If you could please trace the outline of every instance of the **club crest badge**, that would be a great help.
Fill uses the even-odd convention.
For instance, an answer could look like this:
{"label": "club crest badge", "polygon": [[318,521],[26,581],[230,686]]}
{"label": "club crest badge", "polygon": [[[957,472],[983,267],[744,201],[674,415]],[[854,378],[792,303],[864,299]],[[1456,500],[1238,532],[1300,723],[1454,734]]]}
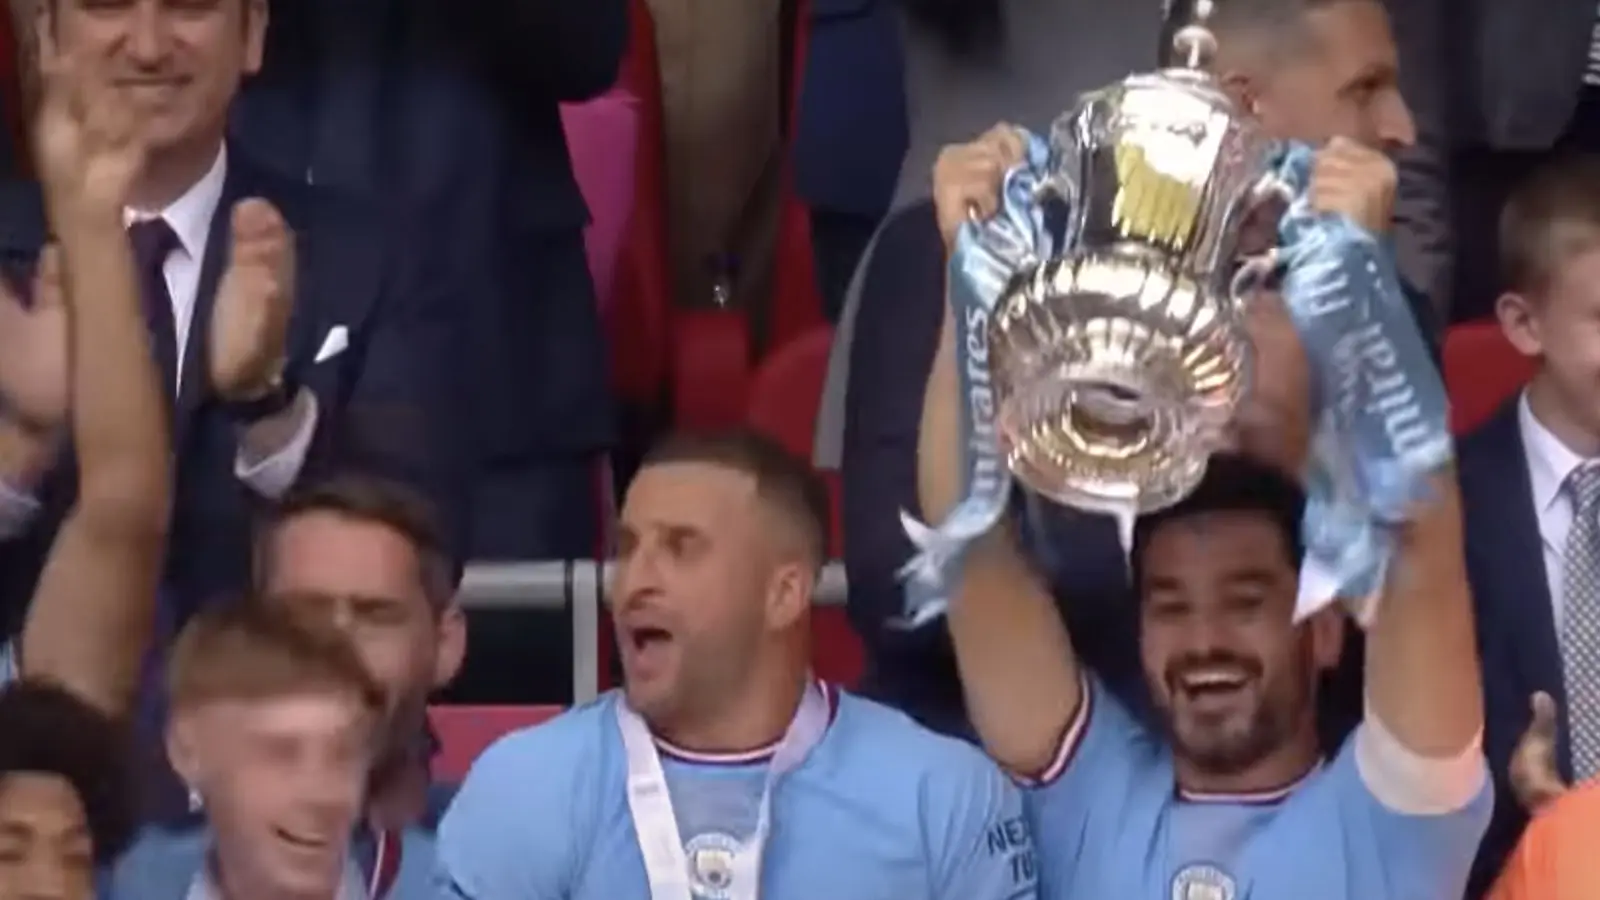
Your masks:
{"label": "club crest badge", "polygon": [[712,832],[697,835],[686,842],[685,849],[689,870],[691,892],[701,900],[729,900],[733,896],[734,864],[742,845],[737,839],[725,834]]}
{"label": "club crest badge", "polygon": [[1201,864],[1186,866],[1178,872],[1173,881],[1171,896],[1171,900],[1236,900],[1236,886],[1232,877],[1214,866]]}

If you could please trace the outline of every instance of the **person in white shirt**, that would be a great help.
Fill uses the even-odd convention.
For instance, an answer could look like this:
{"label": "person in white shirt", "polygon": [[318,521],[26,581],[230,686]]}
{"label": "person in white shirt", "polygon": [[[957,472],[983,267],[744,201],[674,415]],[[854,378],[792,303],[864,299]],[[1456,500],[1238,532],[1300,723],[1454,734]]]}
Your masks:
{"label": "person in white shirt", "polygon": [[1485,891],[1526,823],[1527,811],[1543,804],[1567,784],[1600,774],[1600,466],[1600,162],[1573,159],[1542,170],[1511,197],[1500,219],[1501,265],[1511,286],[1496,302],[1499,321],[1512,346],[1538,364],[1531,382],[1458,446],[1467,564],[1475,601],[1486,697],[1486,750],[1506,801],[1499,804],[1478,860],[1473,891]]}
{"label": "person in white shirt", "polygon": [[[412,249],[402,222],[328,191],[282,178],[226,142],[228,113],[241,79],[259,67],[268,12],[266,0],[226,0],[199,8],[151,0],[106,4],[77,0],[50,0],[41,5],[38,30],[41,57],[85,59],[90,75],[85,90],[128,107],[147,150],[123,210],[152,353],[166,387],[175,482],[169,552],[162,579],[160,632],[170,632],[200,604],[249,584],[251,510],[309,476],[351,469],[370,472],[418,487],[440,511],[454,548],[460,488],[454,425],[458,314],[427,253]],[[9,406],[0,422],[10,451],[0,457],[0,636],[15,635],[44,554],[75,489],[61,425],[71,406],[64,392],[66,345],[60,323],[24,302],[0,340],[0,355],[18,359],[0,389],[32,400]],[[18,184],[0,187],[0,259],[31,267],[48,231],[37,215],[37,187]]]}

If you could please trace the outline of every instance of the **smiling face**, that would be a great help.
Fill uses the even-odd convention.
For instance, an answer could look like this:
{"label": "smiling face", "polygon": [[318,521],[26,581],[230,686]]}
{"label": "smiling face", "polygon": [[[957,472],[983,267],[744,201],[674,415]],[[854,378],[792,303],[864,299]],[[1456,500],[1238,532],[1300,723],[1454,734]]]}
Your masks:
{"label": "smiling face", "polygon": [[1143,627],[1142,651],[1147,679],[1167,721],[1176,751],[1206,769],[1234,771],[1248,767],[1285,742],[1309,706],[1315,673],[1307,641],[1291,622],[1298,573],[1271,519],[1247,512],[1212,512],[1167,521],[1150,535],[1142,556]]}
{"label": "smiling face", "polygon": [[268,14],[263,0],[40,0],[39,45],[47,63],[56,54],[71,55],[92,75],[92,89],[115,92],[120,101],[135,108],[142,135],[152,152],[212,153],[225,132],[229,108],[243,77],[260,69]]}
{"label": "smiling face", "polygon": [[268,896],[331,896],[342,876],[352,830],[361,819],[368,773],[376,746],[378,716],[356,691],[325,690],[251,700],[215,700],[181,713],[175,722],[172,737],[185,779],[199,791],[217,838],[218,854],[231,879],[254,886]]}

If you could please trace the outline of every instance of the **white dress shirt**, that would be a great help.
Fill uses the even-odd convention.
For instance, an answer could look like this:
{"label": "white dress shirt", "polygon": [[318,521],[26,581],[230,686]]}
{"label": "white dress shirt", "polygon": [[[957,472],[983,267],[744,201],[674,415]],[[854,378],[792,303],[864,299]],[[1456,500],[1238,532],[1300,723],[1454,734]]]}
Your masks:
{"label": "white dress shirt", "polygon": [[[190,331],[194,322],[199,283],[213,218],[218,214],[229,215],[229,210],[218,211],[227,172],[226,149],[222,149],[208,172],[182,195],[159,212],[125,210],[127,223],[163,218],[177,237],[178,245],[164,263],[164,275],[172,302],[177,346],[177,384],[172,385],[175,397],[179,393]],[[253,459],[241,445],[235,460],[234,474],[261,496],[273,500],[287,491],[302,470],[319,419],[315,396],[309,393],[308,411],[288,442],[271,454]],[[36,499],[0,481],[0,541],[22,534],[39,509]]]}
{"label": "white dress shirt", "polygon": [[1519,401],[1518,419],[1528,470],[1534,509],[1542,546],[1543,563],[1553,609],[1556,632],[1560,635],[1564,616],[1564,579],[1565,551],[1574,516],[1572,500],[1563,487],[1570,474],[1587,461],[1569,448],[1537,419],[1524,392]]}

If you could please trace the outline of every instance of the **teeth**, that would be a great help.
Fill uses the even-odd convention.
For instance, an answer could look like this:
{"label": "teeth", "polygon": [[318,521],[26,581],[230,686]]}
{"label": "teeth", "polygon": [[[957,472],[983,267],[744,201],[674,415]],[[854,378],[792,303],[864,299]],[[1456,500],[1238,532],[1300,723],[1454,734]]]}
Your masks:
{"label": "teeth", "polygon": [[1242,685],[1245,680],[1243,676],[1235,672],[1213,671],[1203,671],[1186,674],[1182,681],[1185,685],[1191,687],[1202,687],[1235,686]]}

